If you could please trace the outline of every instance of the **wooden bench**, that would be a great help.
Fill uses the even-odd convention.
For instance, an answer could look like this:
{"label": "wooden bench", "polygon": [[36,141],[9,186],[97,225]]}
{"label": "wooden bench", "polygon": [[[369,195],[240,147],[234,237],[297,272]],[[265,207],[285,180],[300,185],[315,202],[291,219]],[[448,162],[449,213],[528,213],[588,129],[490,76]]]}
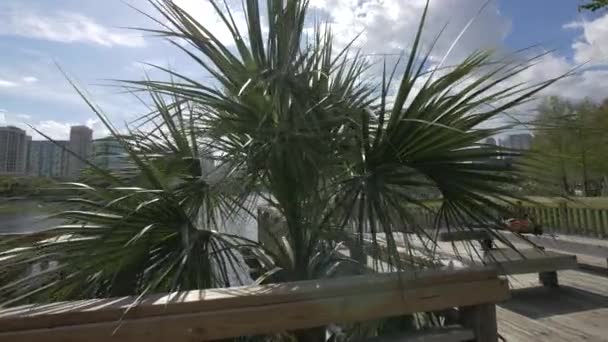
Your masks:
{"label": "wooden bench", "polygon": [[[363,246],[362,251],[367,265],[374,260],[383,262],[395,265],[398,261],[403,266],[422,268],[432,268],[441,266],[440,264],[427,257],[418,253],[412,254],[408,254],[402,251],[397,251],[397,255],[393,255],[387,246],[385,239],[379,239],[375,245],[371,240],[367,238],[363,240]],[[350,246],[349,246],[351,251],[354,249]],[[399,246],[396,248],[400,249],[403,247]],[[399,261],[394,259],[399,258]]]}
{"label": "wooden bench", "polygon": [[500,274],[509,275],[532,273],[538,273],[541,284],[548,287],[556,287],[559,285],[558,280],[557,271],[578,268],[577,259],[575,255],[564,254],[555,252],[544,251],[543,247],[535,248],[529,248],[517,251],[510,248],[503,248],[499,249],[495,248],[493,240],[496,237],[485,229],[472,229],[472,230],[453,232],[442,232],[439,236],[439,241],[450,242],[475,240],[479,242],[484,254],[483,257],[483,262],[489,264],[496,264]]}
{"label": "wooden bench", "polygon": [[488,250],[493,248],[493,243],[494,237],[487,230],[483,229],[471,229],[469,230],[454,231],[446,232],[442,232],[439,234],[438,241],[448,242],[471,241],[479,241],[480,245],[484,251]]}
{"label": "wooden bench", "polygon": [[322,327],[332,323],[358,322],[414,313],[458,308],[462,327],[415,333],[410,337],[400,336],[399,341],[421,341],[421,335],[429,337],[428,341],[457,341],[473,337],[478,341],[497,341],[497,333],[495,304],[510,298],[505,279],[500,279],[494,268],[483,267],[448,271],[423,271],[415,273],[389,273],[300,282],[220,289],[201,290],[178,293],[145,296],[139,303],[135,297],[87,300],[24,306],[0,310],[0,342],[28,341],[33,342],[55,342],[76,341],[99,342],[114,341],[145,342],[166,341],[177,342],[214,340]]}
{"label": "wooden bench", "polygon": [[[608,246],[603,241],[584,238],[579,240],[575,237],[564,235],[556,236],[545,235],[541,236],[531,236],[527,238],[532,242],[547,249],[558,250],[574,254],[578,254],[582,256],[589,256],[603,260],[603,265],[598,264],[598,267],[608,268]],[[515,237],[511,236],[507,236],[507,239],[511,242],[517,242]]]}

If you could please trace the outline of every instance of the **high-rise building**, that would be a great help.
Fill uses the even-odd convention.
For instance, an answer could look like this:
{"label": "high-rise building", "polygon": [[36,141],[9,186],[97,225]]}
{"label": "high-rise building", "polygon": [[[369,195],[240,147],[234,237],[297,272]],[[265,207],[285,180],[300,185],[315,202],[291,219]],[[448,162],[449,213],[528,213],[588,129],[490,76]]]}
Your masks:
{"label": "high-rise building", "polygon": [[28,144],[32,137],[27,136],[25,131],[13,126],[6,126],[4,127],[0,127],[0,174],[15,175],[25,175]]}
{"label": "high-rise building", "polygon": [[130,163],[125,150],[117,139],[111,136],[99,139],[93,141],[93,160],[96,166],[110,170],[117,170],[126,168],[132,166],[132,163]]}
{"label": "high-rise building", "polygon": [[532,140],[532,135],[528,133],[524,133],[522,134],[518,134],[510,135],[508,138],[508,147],[513,149],[522,150],[528,150],[531,148]]}
{"label": "high-rise building", "polygon": [[26,135],[26,138],[25,143],[26,143],[24,155],[24,166],[23,173],[27,175],[28,173],[29,167],[29,163],[31,151],[32,143],[32,137]]}
{"label": "high-rise building", "polygon": [[55,144],[52,150],[52,163],[50,164],[51,170],[51,177],[56,178],[62,178],[71,177],[69,168],[69,164],[71,156],[67,150],[69,147],[69,141],[56,141],[57,144]]}
{"label": "high-rise building", "polygon": [[43,145],[46,141],[32,141],[30,145],[29,153],[27,162],[26,173],[31,176],[43,176],[42,172],[41,172],[43,160],[44,160]]}
{"label": "high-rise building", "polygon": [[77,156],[70,154],[68,164],[68,176],[71,178],[78,178],[80,171],[87,165],[82,159],[86,160],[90,157],[92,148],[92,135],[93,131],[89,128],[85,126],[72,126],[70,130],[69,150]]}
{"label": "high-rise building", "polygon": [[68,141],[54,141],[56,142],[46,141],[32,141],[28,161],[28,165],[29,165],[27,173],[32,176],[62,178],[67,177],[68,167],[67,169],[69,153],[64,149],[68,147]]}

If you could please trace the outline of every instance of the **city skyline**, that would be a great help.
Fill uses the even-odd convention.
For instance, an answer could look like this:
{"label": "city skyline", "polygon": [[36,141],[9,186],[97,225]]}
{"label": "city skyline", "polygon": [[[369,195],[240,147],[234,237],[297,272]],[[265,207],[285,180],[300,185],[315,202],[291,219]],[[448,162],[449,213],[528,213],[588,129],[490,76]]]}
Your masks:
{"label": "city skyline", "polygon": [[[99,139],[93,139],[93,130],[87,126],[75,125],[70,128],[69,140],[32,140],[31,136],[27,135],[26,131],[16,126],[0,126],[0,175],[29,176],[72,179],[77,179],[80,173],[87,165],[83,160],[88,160],[107,168],[125,167],[126,162],[115,155],[122,154],[122,148],[112,136]],[[96,151],[95,146],[100,150]]]}

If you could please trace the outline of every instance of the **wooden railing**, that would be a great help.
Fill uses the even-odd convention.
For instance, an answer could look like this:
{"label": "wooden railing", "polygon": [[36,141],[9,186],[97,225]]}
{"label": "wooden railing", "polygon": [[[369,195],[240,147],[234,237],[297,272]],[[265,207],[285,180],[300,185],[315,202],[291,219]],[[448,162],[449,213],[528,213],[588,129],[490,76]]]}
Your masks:
{"label": "wooden railing", "polygon": [[523,205],[534,219],[538,222],[543,225],[544,230],[548,232],[580,235],[605,238],[608,237],[608,198],[576,198],[570,199],[538,197],[530,197],[536,203],[523,203]]}
{"label": "wooden railing", "polygon": [[460,270],[425,271],[414,274],[391,273],[259,286],[206,290],[160,295],[149,295],[139,302],[135,297],[88,300],[16,307],[0,311],[0,342],[29,341],[33,342],[96,341],[147,341],[202,341],[263,334],[324,326],[333,322],[355,322],[413,313],[434,311],[459,307],[463,325],[472,331],[478,341],[497,341],[495,308],[494,304],[507,299],[509,294],[506,282],[498,277],[495,269],[488,268],[472,268]]}
{"label": "wooden railing", "polygon": [[[570,199],[555,197],[537,197],[531,196],[529,202],[522,202],[522,205],[534,221],[542,225],[545,232],[578,235],[604,238],[608,238],[608,198],[593,197],[575,198]],[[419,210],[416,215],[418,224],[428,227],[433,227],[435,216],[432,211],[426,210]]]}

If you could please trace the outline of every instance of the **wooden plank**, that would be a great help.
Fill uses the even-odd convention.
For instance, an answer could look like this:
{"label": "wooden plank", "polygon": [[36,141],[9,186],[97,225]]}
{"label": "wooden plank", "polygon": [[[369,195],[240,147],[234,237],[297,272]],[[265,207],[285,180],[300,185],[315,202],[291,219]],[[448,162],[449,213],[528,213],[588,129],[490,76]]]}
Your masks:
{"label": "wooden plank", "polygon": [[[442,269],[430,271],[367,275],[320,280],[256,286],[238,287],[146,296],[141,302],[137,303],[136,297],[128,297],[64,302],[41,305],[29,305],[7,309],[0,311],[0,331],[47,328],[55,326],[59,322],[64,325],[114,321],[124,318],[140,318],[173,314],[184,314],[222,309],[238,308],[248,306],[275,304],[298,301],[394,290],[413,289],[426,286],[491,279],[497,277],[497,271],[490,267],[482,267],[471,270],[452,270]],[[132,307],[125,315],[125,308]]]}
{"label": "wooden plank", "polygon": [[[532,273],[548,272],[557,270],[574,269],[578,267],[576,256],[547,251],[545,252],[535,249],[530,249],[528,244],[528,248],[520,248],[516,251],[509,248],[501,249],[494,249],[481,260],[477,260],[476,255],[470,255],[470,258],[462,257],[457,258],[460,262],[473,267],[483,262],[487,264],[496,266],[500,274],[506,275]],[[441,250],[437,252],[438,255],[455,258],[457,255],[450,246],[440,246]],[[462,254],[463,246],[457,246]],[[522,243],[521,238],[517,238],[517,242]],[[513,234],[503,234],[504,237]]]}
{"label": "wooden plank", "polygon": [[594,209],[596,210],[593,210],[595,226],[595,236],[599,237],[601,238],[603,234],[602,233],[602,222],[600,214],[600,210]]}
{"label": "wooden plank", "polygon": [[555,230],[560,231],[559,220],[558,214],[559,208],[555,207],[557,208],[551,208],[551,216],[552,228],[557,229]]}
{"label": "wooden plank", "polygon": [[564,205],[563,208],[565,219],[566,228],[565,232],[570,233],[574,232],[574,227],[573,220],[574,222],[573,212],[571,208],[570,208],[566,205]]}
{"label": "wooden plank", "polygon": [[561,231],[565,233],[567,233],[569,230],[568,218],[567,211],[567,207],[564,205],[560,205],[558,210],[559,212],[560,223]]}
{"label": "wooden plank", "polygon": [[509,249],[495,249],[488,252],[485,257],[486,262],[497,264],[499,273],[507,275],[517,274],[546,272],[569,269],[576,269],[578,266],[575,255],[570,255],[553,252],[542,251],[535,249],[527,249],[516,251]]}
{"label": "wooden plank", "polygon": [[538,342],[564,342],[581,341],[580,336],[573,335],[567,332],[557,329],[542,322],[531,319],[525,316],[498,306],[497,311],[498,330],[500,335],[504,337],[507,342],[527,342],[531,341]]}
{"label": "wooden plank", "polygon": [[506,281],[502,279],[487,279],[470,282],[461,282],[427,286],[413,289],[402,288],[348,295],[278,304],[241,306],[237,308],[209,310],[184,314],[175,314],[135,319],[126,319],[121,322],[108,322],[73,325],[63,325],[61,321],[56,321],[54,328],[3,332],[0,336],[0,342],[19,341],[44,342],[60,342],[82,341],[95,342],[110,341],[149,342],[162,341],[183,342],[214,340],[238,336],[264,334],[278,331],[300,329],[319,326],[332,322],[354,322],[424,311],[434,311],[452,307],[476,305],[499,302],[510,297]]}
{"label": "wooden plank", "polygon": [[583,235],[589,236],[590,232],[591,230],[592,232],[592,223],[590,218],[589,209],[585,208],[579,210],[583,211],[582,212],[582,215],[584,219],[584,225],[582,226],[583,230],[583,232],[582,230]]}
{"label": "wooden plank", "polygon": [[544,225],[548,227],[550,227],[552,226],[550,218],[551,209],[546,207],[543,208],[545,218],[545,222]]}
{"label": "wooden plank", "polygon": [[577,232],[578,234],[582,234],[584,231],[585,222],[584,221],[583,213],[582,209],[578,208],[574,209],[577,214]]}
{"label": "wooden plank", "polygon": [[[574,270],[560,272],[561,289],[545,289],[536,286],[536,276],[531,274],[514,276],[511,281],[513,298],[498,308],[498,316],[499,332],[509,341],[605,341],[605,323],[608,318],[607,300],[604,296],[608,295],[608,278]],[[521,289],[513,291],[513,287]]]}
{"label": "wooden plank", "polygon": [[602,226],[602,237],[608,237],[608,210],[600,210],[602,218],[603,223]]}
{"label": "wooden plank", "polygon": [[[397,256],[393,255],[389,251],[386,245],[386,240],[379,240],[377,245],[375,247],[372,241],[368,239],[364,239],[363,252],[371,258],[398,266],[405,266],[412,265],[424,267],[440,267],[440,264],[436,262],[424,255],[417,253],[408,254],[403,247],[396,246],[397,251]],[[402,265],[397,265],[398,261],[402,263]],[[399,261],[395,260],[398,256]]]}
{"label": "wooden plank", "polygon": [[490,239],[492,238],[491,234],[487,231],[483,229],[470,229],[472,230],[459,231],[441,232],[439,235],[439,241],[449,242],[454,241],[464,241],[479,240]]}
{"label": "wooden plank", "polygon": [[[565,252],[590,255],[604,259],[608,258],[608,245],[599,240],[593,239],[586,239],[583,241],[573,241],[566,236],[552,237],[554,236],[527,236],[526,238],[536,244],[547,248],[564,251]],[[507,234],[503,234],[503,236],[513,243],[520,243],[523,241],[519,237]]]}
{"label": "wooden plank", "polygon": [[428,330],[412,333],[398,334],[386,336],[380,336],[362,340],[359,342],[452,342],[473,340],[475,337],[472,330],[460,327],[448,327],[450,328]]}

